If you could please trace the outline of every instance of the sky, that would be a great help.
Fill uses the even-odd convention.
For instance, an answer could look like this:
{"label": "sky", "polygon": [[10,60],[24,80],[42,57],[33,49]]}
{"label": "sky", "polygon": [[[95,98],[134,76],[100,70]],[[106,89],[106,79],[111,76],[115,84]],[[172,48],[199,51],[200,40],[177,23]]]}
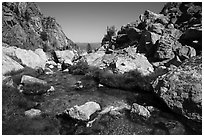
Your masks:
{"label": "sky", "polygon": [[61,26],[63,30],[68,38],[75,42],[101,42],[102,39],[106,31],[107,26],[115,25],[117,29],[120,29],[122,25],[126,25],[127,23],[132,22],[139,19],[139,15],[144,13],[144,11],[148,9],[156,13],[159,13],[163,7],[165,3],[159,2],[75,2],[77,3],[71,2],[36,2],[40,8],[42,13],[46,16],[50,16],[54,17]]}

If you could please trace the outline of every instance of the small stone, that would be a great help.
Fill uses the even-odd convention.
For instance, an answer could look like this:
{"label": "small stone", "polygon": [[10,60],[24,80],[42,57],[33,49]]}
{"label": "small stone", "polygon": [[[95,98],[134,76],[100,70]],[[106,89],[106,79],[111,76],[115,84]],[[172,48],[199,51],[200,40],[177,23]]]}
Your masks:
{"label": "small stone", "polygon": [[25,115],[31,118],[38,116],[42,115],[41,114],[41,110],[37,109],[33,109],[32,107],[32,109],[25,111]]}
{"label": "small stone", "polygon": [[61,69],[61,64],[59,63],[57,63],[57,68],[60,69]]}
{"label": "small stone", "polygon": [[55,91],[55,89],[52,85],[50,88],[50,89],[47,90],[47,92],[51,92]]}
{"label": "small stone", "polygon": [[54,67],[54,65],[49,65],[49,68],[53,69]]}
{"label": "small stone", "polygon": [[100,87],[104,87],[104,85],[100,84],[98,85],[99,89]]}
{"label": "small stone", "polygon": [[62,71],[64,72],[69,72],[69,69],[65,69],[65,70]]}
{"label": "small stone", "polygon": [[49,68],[45,68],[45,74],[47,75],[51,75],[55,73]]}

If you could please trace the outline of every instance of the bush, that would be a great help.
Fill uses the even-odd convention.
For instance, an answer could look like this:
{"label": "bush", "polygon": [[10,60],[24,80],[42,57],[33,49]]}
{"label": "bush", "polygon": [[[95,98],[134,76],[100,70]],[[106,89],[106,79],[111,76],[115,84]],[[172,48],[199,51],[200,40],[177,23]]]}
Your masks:
{"label": "bush", "polygon": [[74,75],[85,75],[86,74],[89,67],[87,62],[85,61],[80,61],[78,62],[76,63],[78,64],[73,65],[70,67],[69,68],[69,72]]}
{"label": "bush", "polygon": [[44,31],[40,33],[40,37],[43,41],[47,41],[48,39],[48,37],[47,32]]}
{"label": "bush", "polygon": [[92,53],[92,48],[89,42],[87,45],[87,53]]}

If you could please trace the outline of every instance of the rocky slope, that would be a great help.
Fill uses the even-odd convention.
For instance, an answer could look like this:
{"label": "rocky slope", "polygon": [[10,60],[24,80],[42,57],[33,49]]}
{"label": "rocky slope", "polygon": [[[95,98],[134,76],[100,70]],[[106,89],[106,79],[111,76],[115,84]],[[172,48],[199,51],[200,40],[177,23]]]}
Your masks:
{"label": "rocky slope", "polygon": [[2,38],[3,42],[8,44],[11,46],[15,46],[20,48],[33,50],[34,49],[39,48],[43,48],[44,50],[55,49],[61,50],[64,49],[72,49],[76,48],[74,43],[71,40],[67,38],[63,31],[61,27],[53,17],[45,17],[41,12],[39,8],[35,3],[29,2],[3,2],[2,5]]}

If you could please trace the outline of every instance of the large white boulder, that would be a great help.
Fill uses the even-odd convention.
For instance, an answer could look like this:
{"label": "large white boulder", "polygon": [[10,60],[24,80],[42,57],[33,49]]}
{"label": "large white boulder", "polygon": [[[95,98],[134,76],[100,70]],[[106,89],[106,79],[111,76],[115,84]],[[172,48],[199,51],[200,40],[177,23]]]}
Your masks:
{"label": "large white boulder", "polygon": [[75,55],[74,51],[70,50],[66,50],[62,51],[55,51],[56,55],[58,59],[62,64],[63,60],[65,64],[66,63],[72,65],[73,64],[72,61],[74,58],[76,54]]}
{"label": "large white boulder", "polygon": [[46,62],[48,59],[45,53],[42,49],[37,49],[34,51],[30,50],[22,49],[15,47],[4,47],[2,48],[3,52],[4,53],[9,56],[15,58],[15,60],[19,62],[22,65],[24,65],[34,69],[37,68],[43,68],[44,70]]}

